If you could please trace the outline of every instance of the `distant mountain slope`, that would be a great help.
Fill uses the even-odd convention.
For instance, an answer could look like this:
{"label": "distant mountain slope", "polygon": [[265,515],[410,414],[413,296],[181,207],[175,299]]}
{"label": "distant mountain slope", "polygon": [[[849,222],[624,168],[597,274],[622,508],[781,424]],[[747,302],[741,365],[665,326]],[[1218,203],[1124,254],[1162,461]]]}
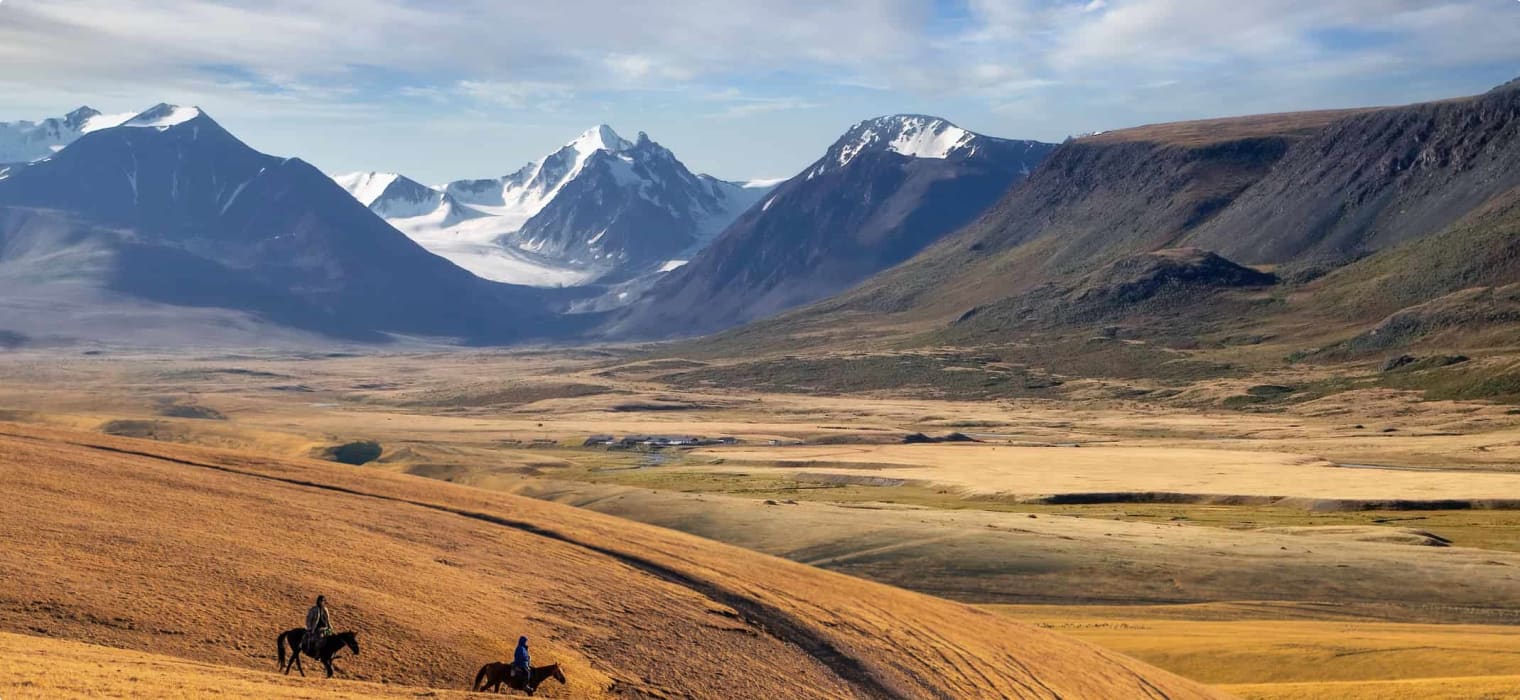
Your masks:
{"label": "distant mountain slope", "polygon": [[[1373,110],[1278,116],[1275,135],[1240,133],[1241,123],[1219,122],[1211,129],[1221,141],[1183,144],[1156,137],[1167,130],[1157,128],[1075,142],[1052,158],[1052,167],[1083,157],[1110,158],[1130,150],[1146,155],[1112,187],[1069,188],[1078,196],[1067,202],[1051,196],[1052,187],[1114,174],[1113,166],[1043,170],[1009,199],[1045,198],[1034,218],[998,211],[937,253],[970,271],[922,294],[913,305],[926,310],[941,302],[982,304],[1095,268],[1122,256],[1182,245],[1214,251],[1235,262],[1276,266],[1287,281],[1306,280],[1370,255],[1367,263],[1304,288],[1315,293],[1274,313],[1321,313],[1335,307],[1366,322],[1394,310],[1388,303],[1416,304],[1476,282],[1520,281],[1520,265],[1507,255],[1473,257],[1478,235],[1503,229],[1501,200],[1520,187],[1520,91],[1498,91],[1472,98]],[[1459,272],[1433,245],[1415,244],[1428,254],[1416,257],[1400,251],[1401,245],[1440,236],[1469,253]],[[1339,287],[1373,267],[1384,271],[1385,294],[1364,290],[1353,304]],[[902,269],[903,276],[922,281],[937,277],[928,257]],[[987,280],[995,269],[1001,282],[969,288],[969,280]],[[1477,215],[1476,224],[1444,233]],[[1397,267],[1378,260],[1391,256],[1401,260]]]}
{"label": "distant mountain slope", "polygon": [[355,173],[334,178],[337,183],[367,207],[383,218],[408,218],[427,215],[443,208],[456,212],[460,209],[450,196],[396,173]]}
{"label": "distant mountain slope", "polygon": [[818,160],[802,173],[777,187],[761,204],[745,213],[692,262],[664,277],[610,329],[617,335],[654,336],[712,331],[770,315],[846,289],[873,274],[906,260],[943,236],[967,224],[1040,163],[1055,146],[1039,142],[1006,140],[975,134],[933,116],[897,115],[864,121],[852,127]]}
{"label": "distant mountain slope", "polygon": [[[1042,361],[1038,343],[1076,343],[1078,349],[1085,337],[1132,338],[1178,348],[1260,341],[1291,330],[1296,345],[1270,358],[1313,355],[1321,342],[1338,353],[1383,352],[1421,342],[1491,342],[1520,319],[1510,286],[1520,282],[1520,259],[1511,240],[1520,229],[1520,90],[1498,89],[1480,96],[1410,106],[1258,116],[1156,125],[1103,133],[1062,144],[1033,174],[973,223],[908,261],[849,291],[789,314],[701,342],[715,353],[784,350],[770,339],[789,338],[786,348],[894,333],[900,343],[975,345],[1019,342],[1032,348],[1019,361]],[[1083,295],[1082,290],[1125,267],[1155,270],[1159,295],[1123,302],[1124,296]],[[1165,271],[1178,262],[1185,279]]]}
{"label": "distant mountain slope", "polygon": [[940,319],[953,318],[976,306],[1029,291],[1047,283],[1071,279],[1128,256],[1180,245],[1184,235],[1209,220],[1269,173],[1294,144],[1355,111],[1339,111],[1167,124],[1117,131],[1071,141],[1057,148],[1038,170],[973,223],[911,261],[824,305],[831,308],[912,313]]}
{"label": "distant mountain slope", "polygon": [[486,278],[541,286],[580,285],[599,280],[615,282],[654,272],[691,256],[762,195],[765,190],[692,173],[670,152],[641,132],[634,142],[625,139],[602,124],[542,159],[502,178],[454,181],[432,190],[402,176],[383,173],[356,173],[335,178],[367,206],[427,248]]}
{"label": "distant mountain slope", "polygon": [[37,122],[24,121],[12,122],[0,122],[0,165],[26,163],[50,156],[84,134],[104,128],[114,127],[134,115],[122,114],[106,115],[89,107],[81,107],[60,118],[50,118]]}
{"label": "distant mountain slope", "polygon": [[[0,181],[0,285],[35,298],[42,305],[94,289],[87,296],[99,303],[123,302],[221,309],[261,322],[344,338],[379,339],[381,333],[415,334],[481,342],[509,341],[548,331],[554,323],[540,292],[487,282],[426,251],[373,215],[319,171],[302,161],[265,155],[248,148],[198,109],[159,105],[118,126],[89,133],[50,159],[28,166]],[[89,337],[88,327],[69,330]]]}
{"label": "distant mountain slope", "polygon": [[1224,211],[1186,238],[1189,244],[1216,250],[1228,257],[1252,264],[1308,264],[1317,261],[1345,261],[1441,230],[1494,197],[1520,185],[1520,91],[1502,90],[1472,98],[1365,112],[1338,121],[1291,149],[1269,174]]}

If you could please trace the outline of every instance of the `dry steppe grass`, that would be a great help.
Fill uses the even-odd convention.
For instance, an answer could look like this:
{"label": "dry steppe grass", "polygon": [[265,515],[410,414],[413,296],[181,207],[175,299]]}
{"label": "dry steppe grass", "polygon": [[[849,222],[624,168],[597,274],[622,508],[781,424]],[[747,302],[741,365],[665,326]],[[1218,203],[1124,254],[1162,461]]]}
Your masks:
{"label": "dry steppe grass", "polygon": [[698,538],[549,503],[407,476],[309,461],[7,424],[0,426],[0,474],[9,502],[0,513],[0,630],[164,654],[206,664],[262,671],[272,669],[274,634],[297,623],[312,593],[323,592],[333,601],[337,627],[359,631],[363,654],[338,662],[346,678],[417,687],[462,688],[480,662],[505,657],[518,632],[539,640],[536,659],[566,664],[571,684],[545,689],[546,697],[1019,697],[1024,698],[1215,697],[1211,690],[1101,648],[960,605],[775,559]]}
{"label": "dry steppe grass", "polygon": [[695,458],[720,459],[740,466],[710,467],[712,471],[753,470],[766,467],[852,477],[871,476],[953,486],[973,495],[1004,494],[1034,498],[1053,495],[1174,493],[1198,496],[1292,498],[1308,500],[1445,500],[1520,499],[1520,474],[1451,472],[1348,468],[1310,455],[1188,447],[1032,447],[984,444],[805,446],[697,450]]}
{"label": "dry steppe grass", "polygon": [[463,691],[439,691],[348,680],[316,681],[127,650],[35,636],[0,633],[0,685],[7,700],[50,700],[63,697],[94,698],[117,698],[138,697],[172,700],[212,697],[265,698],[272,700],[373,700],[416,697],[463,698],[472,695]]}
{"label": "dry steppe grass", "polygon": [[1172,606],[990,606],[999,613],[1104,645],[1254,700],[1295,700],[1311,698],[1348,698],[1354,700],[1390,700],[1394,698],[1506,698],[1520,695],[1520,628],[1508,625],[1382,623],[1363,611],[1304,605],[1264,604],[1208,604]]}
{"label": "dry steppe grass", "polygon": [[1109,131],[1080,139],[1084,141],[1098,143],[1114,143],[1136,141],[1156,142],[1182,146],[1194,147],[1240,139],[1275,136],[1301,136],[1311,134],[1337,120],[1369,110],[1365,109],[1342,109],[1231,117],[1149,125]]}
{"label": "dry steppe grass", "polygon": [[[301,465],[299,471],[391,485],[383,471],[418,474],[484,489],[517,492],[687,532],[848,574],[973,603],[1051,603],[1043,622],[1080,637],[1091,624],[1145,625],[1144,634],[1100,629],[1092,640],[1252,698],[1508,697],[1513,688],[1505,635],[1519,616],[1520,517],[1515,510],[1322,510],[1315,507],[1345,496],[1491,498],[1509,497],[1520,459],[1520,418],[1508,406],[1422,399],[1420,393],[1376,386],[1322,394],[1307,389],[1247,411],[1221,406],[1261,384],[1313,387],[1327,380],[1329,369],[1298,365],[1251,376],[1192,381],[1166,401],[1116,399],[1113,381],[1071,381],[1064,401],[932,399],[908,389],[841,396],[770,393],[735,387],[670,387],[660,377],[703,365],[629,361],[621,354],[454,353],[323,357],[165,355],[69,357],[16,353],[0,364],[0,417],[81,431],[134,425],[159,442],[229,448],[249,463]],[[442,543],[454,530],[424,513],[415,525],[383,518],[354,534],[345,524],[337,548],[402,534],[416,553],[415,579],[443,570],[449,591],[462,586],[508,622],[488,625],[456,619],[408,633],[408,649],[506,655],[501,640],[519,631],[576,630],[541,640],[543,654],[579,648],[593,627],[608,630],[571,679],[642,677],[653,661],[623,658],[616,646],[649,634],[620,624],[601,600],[568,607],[515,562],[515,535],[481,535],[495,553],[465,557]],[[1023,496],[1072,491],[1304,495],[1296,501],[1062,504],[1020,502]],[[587,434],[739,435],[747,445],[706,451],[614,452],[576,447]],[[312,568],[284,566],[297,580],[276,590],[254,587],[260,626],[290,625],[313,587],[336,585]],[[386,447],[382,459],[355,471],[299,459],[351,440],[377,440]],[[1277,600],[1244,616],[1211,611],[1155,621],[1159,603],[1258,600]],[[95,602],[87,638],[119,646],[137,645]],[[953,430],[974,433],[981,445],[891,445],[911,431],[939,435]],[[265,671],[272,664],[262,629],[251,647],[216,661]],[[288,504],[300,529],[320,513],[348,511],[348,505],[302,497]],[[170,499],[137,506],[177,525],[204,508]],[[449,605],[430,603],[363,623],[414,626]],[[381,679],[378,646],[340,665],[353,675]],[[306,562],[334,555],[298,533],[281,540]],[[226,420],[200,420],[161,415],[165,403],[216,410]],[[617,578],[581,573],[599,596],[616,601]],[[459,490],[515,513],[533,503]],[[461,687],[457,669],[429,660],[425,672]],[[1486,656],[1461,642],[1469,630],[1496,648]],[[640,526],[620,522],[603,540],[620,543]],[[1096,603],[1147,604],[1144,618]],[[133,527],[125,533],[139,552],[153,539]],[[1372,653],[1335,656],[1342,638]],[[38,608],[26,613],[26,635],[37,617],[70,617]],[[770,581],[790,570],[763,565],[755,580]],[[14,629],[16,608],[0,608],[0,629]],[[692,609],[672,619],[731,620]],[[708,580],[707,558],[680,554]],[[195,448],[130,441],[167,454]],[[195,604],[217,612],[238,594]],[[1388,465],[1389,469],[1340,469],[1330,463]],[[1435,541],[1421,531],[1451,540],[1453,547],[1412,546]],[[58,589],[89,588],[75,575]],[[219,619],[207,611],[192,618],[197,626]],[[773,449],[768,440],[810,444]],[[1256,624],[1298,621],[1301,628]],[[1376,621],[1408,626],[1361,628]]]}

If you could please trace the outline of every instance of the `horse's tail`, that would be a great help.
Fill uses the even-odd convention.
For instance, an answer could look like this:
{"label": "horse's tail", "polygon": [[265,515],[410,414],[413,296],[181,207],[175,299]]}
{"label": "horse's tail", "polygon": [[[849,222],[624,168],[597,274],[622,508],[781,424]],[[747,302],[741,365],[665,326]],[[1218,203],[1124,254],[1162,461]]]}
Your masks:
{"label": "horse's tail", "polygon": [[285,643],[288,632],[284,632],[277,636],[277,649],[278,667],[283,669],[285,664]]}
{"label": "horse's tail", "polygon": [[480,668],[474,681],[472,684],[472,692],[481,690],[483,686],[483,681],[487,675],[490,664],[486,664]]}

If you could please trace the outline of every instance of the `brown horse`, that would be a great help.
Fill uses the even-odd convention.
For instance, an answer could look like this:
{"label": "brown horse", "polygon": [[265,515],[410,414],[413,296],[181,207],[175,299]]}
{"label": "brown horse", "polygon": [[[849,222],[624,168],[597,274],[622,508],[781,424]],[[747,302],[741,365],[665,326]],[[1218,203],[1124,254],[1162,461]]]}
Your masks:
{"label": "brown horse", "polygon": [[[306,630],[301,628],[293,628],[277,636],[278,663],[283,673],[287,674],[293,664],[304,678],[304,671],[300,662],[300,657],[303,652]],[[333,657],[345,647],[350,648],[355,655],[360,654],[355,632],[344,632],[329,635],[321,640],[315,653],[305,652],[320,661],[325,667],[326,677],[330,678],[334,677]],[[288,644],[291,654],[290,661],[286,661],[285,652]]]}
{"label": "brown horse", "polygon": [[540,684],[551,678],[565,685],[566,679],[558,664],[532,668],[528,681],[525,686],[513,672],[510,664],[502,662],[492,662],[484,665],[479,671],[472,686],[472,691],[500,692],[502,685],[515,690],[524,690],[529,696],[533,695]]}

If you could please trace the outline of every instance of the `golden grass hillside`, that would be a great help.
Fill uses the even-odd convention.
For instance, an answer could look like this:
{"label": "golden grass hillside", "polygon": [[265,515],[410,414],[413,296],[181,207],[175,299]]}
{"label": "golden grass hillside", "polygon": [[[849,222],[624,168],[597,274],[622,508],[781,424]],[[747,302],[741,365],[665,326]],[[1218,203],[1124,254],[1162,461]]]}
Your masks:
{"label": "golden grass hillside", "polygon": [[1300,700],[1314,698],[1353,700],[1514,698],[1520,695],[1520,656],[1514,652],[1520,632],[1514,625],[1421,624],[1384,622],[1365,616],[1368,611],[1318,605],[1241,603],[1170,606],[992,606],[996,612],[1104,645],[1227,690],[1249,700]]}
{"label": "golden grass hillside", "polygon": [[[160,700],[171,700],[216,697],[251,697],[272,700],[292,700],[316,698],[327,700],[372,700],[419,697],[419,689],[356,681],[336,680],[318,684],[303,679],[76,642],[0,632],[0,688],[4,688],[6,700],[49,700],[62,697],[150,697]],[[420,692],[435,698],[466,698],[470,693],[428,690]]]}
{"label": "golden grass hillside", "polygon": [[332,600],[336,627],[358,631],[363,653],[337,664],[346,678],[397,685],[462,689],[481,662],[505,657],[519,632],[537,640],[536,661],[565,663],[571,684],[546,688],[547,697],[1207,698],[1216,692],[1113,652],[964,606],[775,559],[701,539],[553,504],[412,477],[319,463],[0,423],[0,478],[8,498],[0,514],[0,631],[71,640],[253,670],[272,670],[275,634],[298,623],[312,595],[322,591]]}

